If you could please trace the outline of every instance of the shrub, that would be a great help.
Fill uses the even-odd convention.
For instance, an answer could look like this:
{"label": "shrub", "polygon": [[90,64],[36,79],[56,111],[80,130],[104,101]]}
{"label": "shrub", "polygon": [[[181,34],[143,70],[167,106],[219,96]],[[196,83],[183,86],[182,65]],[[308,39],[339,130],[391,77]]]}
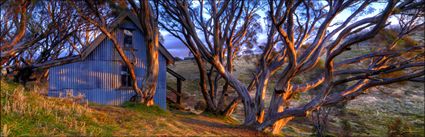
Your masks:
{"label": "shrub", "polygon": [[347,137],[348,137],[352,136],[352,132],[353,132],[352,126],[349,121],[344,119],[344,120],[341,121],[341,129],[340,136]]}
{"label": "shrub", "polygon": [[388,129],[387,133],[388,137],[407,137],[412,136],[411,133],[412,133],[411,126],[404,122],[399,118],[398,118],[394,120],[396,121],[391,122],[387,127]]}
{"label": "shrub", "polygon": [[154,116],[165,116],[169,114],[166,111],[155,105],[153,106],[147,106],[139,103],[131,102],[126,102],[124,103],[123,103],[122,107],[127,108],[138,111],[138,112],[142,112],[148,114],[150,114]]}

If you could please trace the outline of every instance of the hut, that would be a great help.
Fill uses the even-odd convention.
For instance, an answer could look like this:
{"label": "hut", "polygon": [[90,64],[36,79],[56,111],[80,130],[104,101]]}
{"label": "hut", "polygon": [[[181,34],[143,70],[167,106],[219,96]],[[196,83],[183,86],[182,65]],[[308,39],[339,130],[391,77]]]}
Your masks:
{"label": "hut", "polygon": [[[49,75],[48,79],[49,83],[48,96],[59,97],[68,94],[79,95],[83,95],[87,101],[100,104],[115,105],[119,105],[128,100],[136,93],[132,90],[131,80],[128,68],[114,47],[113,43],[103,34],[99,34],[90,45],[83,49],[80,55],[57,60],[43,65],[44,66],[49,66]],[[125,13],[118,16],[109,26],[110,31],[116,34],[117,38],[130,61],[134,64],[137,80],[140,88],[142,85],[142,80],[146,72],[147,63],[146,50],[146,46],[141,27],[136,16],[129,13]],[[155,104],[166,110],[166,89],[167,65],[174,62],[172,55],[160,44],[159,53],[159,70],[157,88],[154,98]]]}

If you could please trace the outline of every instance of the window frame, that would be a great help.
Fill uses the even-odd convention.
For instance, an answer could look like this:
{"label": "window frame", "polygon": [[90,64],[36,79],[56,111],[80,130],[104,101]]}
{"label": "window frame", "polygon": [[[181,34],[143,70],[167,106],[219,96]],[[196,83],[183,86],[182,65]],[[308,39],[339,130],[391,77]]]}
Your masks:
{"label": "window frame", "polygon": [[133,81],[131,77],[129,67],[127,65],[123,64],[121,67],[120,76],[121,86],[119,87],[124,88],[131,88],[133,85]]}
{"label": "window frame", "polygon": [[[123,49],[128,50],[128,49],[135,50],[134,41],[134,29],[126,28],[122,28],[123,30]],[[126,38],[130,37],[130,41]],[[127,30],[130,33],[126,33]],[[129,43],[126,42],[131,42]]]}

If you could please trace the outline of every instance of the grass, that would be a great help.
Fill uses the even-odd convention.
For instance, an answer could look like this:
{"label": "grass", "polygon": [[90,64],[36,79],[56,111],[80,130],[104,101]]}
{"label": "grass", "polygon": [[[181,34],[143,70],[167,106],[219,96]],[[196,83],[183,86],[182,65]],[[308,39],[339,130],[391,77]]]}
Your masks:
{"label": "grass", "polygon": [[235,136],[264,135],[264,134],[251,130],[239,127],[239,121],[229,118],[211,116],[207,114],[197,115],[179,111],[165,111],[156,106],[151,107],[129,102],[124,103],[122,106],[107,106],[90,103],[76,104],[76,99],[72,97],[64,98],[51,98],[42,95],[32,89],[27,89],[18,84],[1,80],[1,131],[0,129],[1,136],[196,136]]}
{"label": "grass", "polygon": [[[413,136],[425,136],[424,129],[424,123],[417,124],[411,123],[417,120],[423,120],[423,115],[417,115],[413,114],[403,115],[391,113],[379,113],[375,110],[365,109],[354,109],[352,108],[347,111],[350,113],[357,115],[357,120],[350,120],[353,126],[355,131],[354,136],[373,136],[386,135],[390,129],[390,127],[394,125],[395,121],[399,120],[403,122],[402,127],[408,127],[403,130]],[[408,131],[405,129],[409,129]]]}
{"label": "grass", "polygon": [[144,105],[139,104],[139,103],[130,102],[126,102],[121,106],[124,108],[125,108],[137,111],[138,112],[144,113],[145,112],[149,112],[148,114],[152,116],[169,116],[170,113],[164,110],[157,106],[154,106],[148,107]]}
{"label": "grass", "polygon": [[101,112],[93,111],[85,106],[77,104],[70,99],[55,99],[47,98],[38,94],[37,92],[25,90],[23,86],[13,83],[2,81],[1,84],[1,104],[2,108],[1,117],[1,128],[2,126],[1,134],[4,136],[24,136],[33,135],[38,136],[67,135],[76,136],[74,135],[95,136],[109,136],[113,134],[111,130],[115,128],[108,124],[113,121],[106,121],[97,116],[106,116],[106,114]]}

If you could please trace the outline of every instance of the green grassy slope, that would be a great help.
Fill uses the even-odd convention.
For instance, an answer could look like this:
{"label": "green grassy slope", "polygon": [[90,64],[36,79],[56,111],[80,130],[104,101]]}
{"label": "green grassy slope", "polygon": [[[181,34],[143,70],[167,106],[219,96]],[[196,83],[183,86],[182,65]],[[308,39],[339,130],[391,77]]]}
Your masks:
{"label": "green grassy slope", "polygon": [[130,103],[126,103],[122,106],[108,106],[84,103],[83,104],[75,103],[74,98],[52,98],[43,96],[32,90],[26,90],[21,85],[1,80],[1,129],[0,131],[2,136],[90,136],[149,136],[153,135],[158,136],[191,136],[195,135],[208,136],[237,136],[262,135],[262,133],[238,127],[236,122],[232,119],[199,115],[187,114],[183,112],[174,112],[164,111],[156,107],[146,107],[141,105]]}
{"label": "green grassy slope", "polygon": [[107,120],[108,116],[104,113],[90,109],[84,106],[76,104],[70,99],[53,99],[44,97],[33,91],[25,91],[23,87],[17,84],[3,81],[1,81],[1,104],[2,108],[1,115],[1,119],[2,135],[10,135],[14,136],[29,135],[86,135],[90,136],[97,135],[112,135],[112,131],[115,127],[112,120]]}

